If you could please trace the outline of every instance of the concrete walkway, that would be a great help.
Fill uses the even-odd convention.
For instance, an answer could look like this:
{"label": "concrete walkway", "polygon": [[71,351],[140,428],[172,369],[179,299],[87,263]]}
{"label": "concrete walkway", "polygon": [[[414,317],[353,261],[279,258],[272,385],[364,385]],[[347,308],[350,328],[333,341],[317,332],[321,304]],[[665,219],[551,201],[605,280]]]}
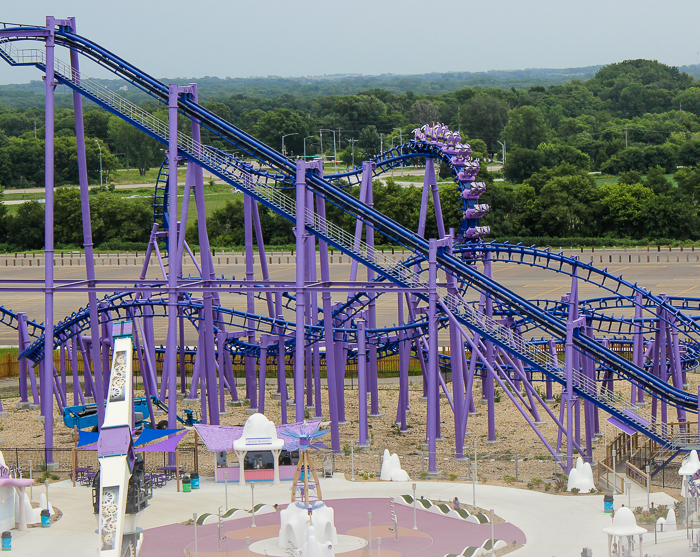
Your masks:
{"label": "concrete walkway", "polygon": [[[611,517],[603,513],[603,495],[553,495],[526,490],[485,485],[477,485],[476,490],[476,504],[483,509],[494,509],[496,515],[513,524],[524,532],[528,542],[514,553],[514,557],[578,557],[583,547],[591,547],[595,557],[607,555],[607,539],[601,529],[611,524]],[[18,555],[36,555],[49,554],[53,557],[73,557],[94,556],[97,544],[96,523],[91,504],[91,489],[73,486],[69,481],[63,481],[50,485],[51,503],[64,512],[63,518],[49,529],[31,529],[27,532],[13,531],[13,550]],[[177,494],[174,481],[155,491],[151,506],[145,511],[140,526],[148,533],[148,529],[182,522],[192,518],[192,513],[216,513],[219,506],[225,506],[224,484],[215,484],[212,478],[202,478],[200,491]],[[369,482],[350,482],[338,476],[321,481],[324,499],[371,498],[388,498],[411,493],[411,483]],[[427,481],[418,483],[417,496],[448,501],[457,496],[465,507],[469,509],[472,501],[472,485],[463,483]],[[645,553],[667,556],[689,554],[684,531],[667,535],[674,539],[655,546],[653,533],[645,537]],[[288,502],[290,495],[290,483],[279,486],[256,484],[255,503],[282,504]],[[228,508],[251,508],[251,489],[228,484]],[[656,504],[673,505],[673,499],[664,493],[654,493],[651,500]],[[646,506],[646,493],[632,492],[632,506]],[[615,496],[615,508],[628,504],[627,497]],[[35,500],[43,489],[34,488]],[[419,529],[421,515],[419,510],[418,519]]]}

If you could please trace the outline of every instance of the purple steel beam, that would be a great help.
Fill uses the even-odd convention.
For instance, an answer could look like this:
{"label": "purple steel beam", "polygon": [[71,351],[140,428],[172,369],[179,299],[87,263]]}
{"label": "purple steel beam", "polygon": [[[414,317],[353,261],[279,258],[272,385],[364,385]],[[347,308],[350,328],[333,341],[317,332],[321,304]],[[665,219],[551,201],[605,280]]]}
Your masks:
{"label": "purple steel beam", "polygon": [[365,321],[362,317],[356,320],[358,345],[357,343],[357,363],[358,385],[358,416],[359,434],[358,447],[368,447],[368,429],[367,386],[367,376],[366,363],[367,357],[366,342]]}
{"label": "purple steel beam", "polygon": [[269,337],[262,335],[260,339],[259,375],[259,399],[257,407],[260,413],[264,414],[265,410],[265,399],[266,393],[265,384],[266,378],[267,356]]}
{"label": "purple steel beam", "polygon": [[[85,253],[85,260],[86,276],[89,286],[94,286],[96,276],[95,271],[91,222],[86,155],[82,95],[74,90],[73,97],[78,167],[83,235],[83,242]],[[88,306],[90,318],[92,361],[96,363],[100,362],[99,321],[97,307],[97,294],[93,291],[88,291]],[[104,417],[104,387],[101,373],[96,368],[94,371],[98,427],[101,427]],[[71,49],[70,53],[71,69],[80,77],[79,56],[77,51]],[[76,33],[75,18],[71,18],[73,31]]]}
{"label": "purple steel beam", "polygon": [[296,421],[301,423],[304,419],[304,374],[305,352],[304,347],[305,343],[304,334],[305,312],[305,261],[306,257],[305,248],[306,232],[305,228],[306,218],[305,214],[306,200],[306,169],[310,166],[303,161],[297,161],[296,168],[296,248],[297,252],[296,267],[296,319],[294,369],[294,393]]}
{"label": "purple steel beam", "polygon": [[[266,282],[270,280],[267,258],[259,213],[259,204],[256,200],[252,205],[252,214],[256,241],[258,248],[258,253],[261,267],[262,279]],[[272,292],[267,291],[266,296],[269,317],[274,317],[274,304],[272,296]]]}
{"label": "purple steel beam", "polygon": [[[378,388],[378,361],[377,347],[375,343],[370,343],[369,350],[368,385],[370,390],[370,402],[371,404],[370,415],[374,417],[382,416],[379,411]],[[366,203],[369,207],[373,207],[373,190],[372,171],[377,165],[372,162],[363,162],[363,176],[366,171],[368,175],[367,186]],[[368,307],[368,323],[370,330],[377,329],[376,297],[371,295]],[[374,228],[371,226],[366,226],[365,235],[371,260],[374,261],[374,247],[375,243]],[[367,281],[371,282],[375,280],[375,271],[369,267],[367,269]]]}
{"label": "purple steel beam", "polygon": [[[19,380],[20,398],[20,402],[28,403],[28,395],[27,382],[29,375],[27,359],[23,358],[19,360],[19,368],[20,376]],[[17,329],[18,333],[18,349],[20,354],[25,350],[28,345],[27,318],[25,313],[17,313],[18,325]],[[38,394],[33,393],[35,405],[37,402]],[[35,389],[35,385],[33,381],[32,387]],[[32,370],[32,378],[34,374]]]}
{"label": "purple steel beam", "polygon": [[51,390],[53,371],[53,354],[54,332],[53,317],[54,241],[54,96],[55,86],[54,69],[55,39],[54,35],[55,19],[49,15],[46,19],[46,29],[49,33],[46,38],[45,115],[45,317],[44,321],[45,329],[45,352],[46,356],[43,360],[41,382],[41,413],[44,417],[44,430],[46,457],[47,464],[53,462],[53,402]]}
{"label": "purple steel beam", "polygon": [[[313,382],[314,374],[312,350],[306,346],[304,351],[305,363],[306,399],[305,406],[310,410],[313,406],[314,397]],[[305,249],[306,249],[304,270],[306,282],[315,282],[312,278],[311,271],[312,265],[315,270],[315,236],[308,234],[305,239]],[[314,316],[312,306],[316,301],[313,293],[307,293],[305,300],[305,325],[311,326]],[[306,208],[313,213],[313,192],[306,190]]]}
{"label": "purple steel beam", "polygon": [[[244,198],[244,228],[245,250],[245,275],[246,281],[254,282],[254,259],[253,246],[252,215],[254,201],[252,197],[246,195]],[[257,399],[255,365],[255,359],[250,356],[244,356],[244,362],[246,389],[246,397],[250,402],[251,408],[255,408]],[[248,292],[246,296],[247,302],[247,312],[250,314],[255,314],[255,300],[253,292]],[[248,334],[248,342],[255,345],[255,331],[251,329]]]}
{"label": "purple steel beam", "polygon": [[[169,262],[167,278],[168,284],[168,323],[161,388],[161,396],[168,392],[168,427],[174,430],[177,426],[177,372],[176,368],[177,354],[177,301],[178,296],[177,279],[178,273],[177,250],[177,183],[178,147],[177,139],[178,131],[178,85],[170,84],[169,89],[168,118],[169,124],[168,165],[168,183],[169,203],[168,212],[170,216],[170,221],[168,235],[168,250]],[[159,250],[156,243],[155,249]]]}
{"label": "purple steel beam", "polygon": [[[204,326],[203,343],[198,344],[198,350],[203,349],[205,357],[201,371],[201,377],[205,378],[206,390],[206,401],[209,411],[209,424],[214,425],[219,425],[219,407],[217,403],[217,383],[216,377],[217,369],[214,342],[213,293],[206,289],[203,294],[203,308]],[[214,279],[213,260],[207,232],[203,172],[201,167],[197,165],[194,168],[195,185],[194,187],[198,221],[198,235],[200,246],[202,272],[201,277],[205,282]],[[192,124],[192,138],[195,146],[201,145],[201,129],[199,123],[193,119]],[[196,84],[191,84],[187,87],[180,88],[181,92],[192,95],[194,102],[198,102],[198,92]],[[218,388],[224,389],[223,384],[219,384]],[[181,265],[181,260],[177,260],[177,266]],[[202,406],[202,415],[206,414]],[[204,391],[202,397],[204,401]]]}
{"label": "purple steel beam", "polygon": [[[407,350],[406,332],[400,329],[398,334],[399,340],[399,400],[397,410],[396,422],[400,424],[400,431],[404,432],[407,431],[407,422],[409,378],[408,359],[410,355]],[[398,322],[400,328],[404,325],[404,296],[399,293],[397,297],[398,305]]]}
{"label": "purple steel beam", "polygon": [[427,434],[429,458],[428,473],[436,474],[436,443],[438,435],[439,402],[438,383],[437,377],[438,373],[438,356],[437,337],[438,333],[437,302],[437,240],[429,239],[429,267],[428,290],[429,299],[428,318],[428,364],[427,411]]}
{"label": "purple steel beam", "polygon": [[[285,339],[281,325],[277,330],[278,334],[277,339],[278,349],[277,364],[278,390],[280,397],[281,420],[283,425],[287,423],[287,406],[288,392],[286,378],[286,356]],[[282,294],[279,292],[275,294],[276,314],[277,318],[283,320],[282,299]]]}
{"label": "purple steel beam", "polygon": [[[331,447],[334,452],[340,451],[337,399],[335,395],[337,388],[336,382],[335,347],[333,330],[332,303],[330,292],[324,291],[321,295],[323,314],[326,368],[328,395],[329,414],[331,433]],[[319,240],[319,253],[322,283],[330,283],[330,274],[327,243]],[[317,212],[323,225],[323,230],[325,231],[326,214],[325,199],[317,195],[316,200]]]}
{"label": "purple steel beam", "polygon": [[[496,373],[493,377],[485,373],[483,380],[483,395],[487,403],[488,425],[488,443],[496,443],[495,412],[495,389],[494,380]],[[485,345],[485,355],[490,366],[493,366],[494,358],[494,346],[492,342],[486,339],[484,343]],[[486,252],[486,257],[484,261],[484,273],[486,277],[493,278],[491,264],[491,256],[490,252]],[[484,313],[490,320],[493,316],[493,300],[488,294],[485,298],[485,308]]]}

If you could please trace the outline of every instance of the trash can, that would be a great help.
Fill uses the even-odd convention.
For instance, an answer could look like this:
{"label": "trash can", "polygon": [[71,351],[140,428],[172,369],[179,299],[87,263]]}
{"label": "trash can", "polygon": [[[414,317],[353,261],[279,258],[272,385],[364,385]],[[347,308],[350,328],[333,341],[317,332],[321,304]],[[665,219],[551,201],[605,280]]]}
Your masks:
{"label": "trash can", "polygon": [[193,472],[195,473],[190,474],[190,481],[191,489],[193,490],[198,489],[200,488],[199,481],[199,476],[197,472]]}
{"label": "trash can", "polygon": [[2,551],[11,551],[11,532],[7,531],[6,531],[1,534],[2,541]]}
{"label": "trash can", "polygon": [[191,481],[189,476],[185,475],[185,476],[182,481],[183,492],[187,493],[191,491]]}
{"label": "trash can", "polygon": [[46,528],[50,527],[51,521],[50,514],[49,510],[45,509],[43,509],[40,514],[41,514],[41,526],[45,528]]}
{"label": "trash can", "polygon": [[612,513],[613,511],[613,503],[614,499],[612,494],[607,494],[605,495],[604,496],[604,512],[607,513]]}

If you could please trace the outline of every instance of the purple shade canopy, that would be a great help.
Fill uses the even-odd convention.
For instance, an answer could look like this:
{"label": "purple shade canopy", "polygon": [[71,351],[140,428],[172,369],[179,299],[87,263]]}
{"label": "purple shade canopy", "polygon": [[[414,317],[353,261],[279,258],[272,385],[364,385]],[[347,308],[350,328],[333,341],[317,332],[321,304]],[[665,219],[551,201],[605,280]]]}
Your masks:
{"label": "purple shade canopy", "polygon": [[179,429],[166,429],[162,430],[156,429],[143,429],[141,433],[138,438],[134,442],[134,446],[137,447],[164,437],[178,433],[184,430],[181,428]]}
{"label": "purple shade canopy", "polygon": [[[205,444],[208,450],[214,452],[224,452],[233,450],[233,442],[241,438],[243,431],[243,427],[239,426],[223,426],[217,425],[195,424],[195,428]],[[300,438],[306,438],[311,436],[319,429],[321,419],[311,421],[276,426],[277,436],[284,441],[284,450],[292,451],[299,448],[299,442]]]}
{"label": "purple shade canopy", "polygon": [[139,447],[137,450],[140,452],[174,452],[177,446],[182,439],[190,430],[186,430],[170,438],[148,446],[144,447]]}

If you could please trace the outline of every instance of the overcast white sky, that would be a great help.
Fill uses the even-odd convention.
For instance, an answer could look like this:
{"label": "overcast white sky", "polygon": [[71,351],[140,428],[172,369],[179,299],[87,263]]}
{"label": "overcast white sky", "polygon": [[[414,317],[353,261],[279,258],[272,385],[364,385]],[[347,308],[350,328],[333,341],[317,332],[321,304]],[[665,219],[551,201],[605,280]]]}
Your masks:
{"label": "overcast white sky", "polygon": [[[655,59],[674,66],[698,62],[700,3],[696,0],[589,0],[502,0],[495,2],[459,0],[181,0],[0,0],[0,21],[43,25],[46,15],[77,18],[78,33],[107,48],[153,76],[191,78],[207,76],[229,77],[322,75],[335,73],[396,74],[504,69],[579,67],[638,58]],[[0,64],[0,83],[22,83],[39,77],[39,71],[13,68]],[[58,56],[66,61],[69,57],[59,51]]]}

